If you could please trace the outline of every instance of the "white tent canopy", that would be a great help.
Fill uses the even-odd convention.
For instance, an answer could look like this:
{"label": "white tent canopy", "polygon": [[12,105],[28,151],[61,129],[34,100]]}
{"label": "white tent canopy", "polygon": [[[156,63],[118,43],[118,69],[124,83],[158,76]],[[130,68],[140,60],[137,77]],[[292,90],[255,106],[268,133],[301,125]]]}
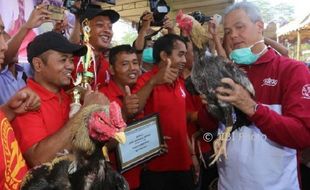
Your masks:
{"label": "white tent canopy", "polygon": [[289,33],[305,29],[309,28],[310,22],[310,13],[309,13],[304,17],[302,17],[295,20],[291,22],[290,22],[277,30],[277,35],[280,36],[285,35],[289,35]]}

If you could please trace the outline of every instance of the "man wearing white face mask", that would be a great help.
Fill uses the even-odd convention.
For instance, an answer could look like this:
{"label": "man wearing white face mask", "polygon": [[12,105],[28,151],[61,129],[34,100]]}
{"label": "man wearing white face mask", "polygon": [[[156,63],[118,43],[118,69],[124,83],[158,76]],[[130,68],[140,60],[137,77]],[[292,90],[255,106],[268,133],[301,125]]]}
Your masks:
{"label": "man wearing white face mask", "polygon": [[297,152],[305,148],[310,146],[310,76],[309,72],[303,63],[277,54],[272,48],[267,48],[263,41],[263,34],[264,24],[258,9],[253,4],[246,2],[240,2],[232,5],[225,10],[224,21],[224,28],[225,34],[232,43],[232,51],[229,56],[233,61],[245,70],[255,89],[255,98],[252,98],[244,88],[230,79],[226,78],[222,79],[222,82],[232,87],[229,88],[220,87],[216,89],[218,99],[222,101],[229,102],[247,115],[252,124],[235,131],[231,134],[231,138],[227,145],[227,152],[228,158],[218,162],[219,178],[218,188],[232,190],[249,189],[254,190],[271,189],[269,190],[300,189],[297,166],[298,165]]}

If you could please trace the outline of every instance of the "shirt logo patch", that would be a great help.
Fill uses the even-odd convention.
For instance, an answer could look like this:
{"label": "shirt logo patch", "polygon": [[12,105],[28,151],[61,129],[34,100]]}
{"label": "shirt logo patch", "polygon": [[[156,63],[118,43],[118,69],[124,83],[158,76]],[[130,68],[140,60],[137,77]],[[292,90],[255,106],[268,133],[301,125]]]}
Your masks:
{"label": "shirt logo patch", "polygon": [[4,168],[4,175],[3,184],[2,188],[6,189],[15,190],[20,189],[19,186],[23,178],[27,172],[27,168],[25,160],[24,160],[21,152],[20,151],[17,140],[15,138],[14,134],[13,129],[10,124],[6,118],[5,118],[1,120],[0,125],[0,134],[2,146],[3,155],[1,163],[1,168]]}
{"label": "shirt logo patch", "polygon": [[303,86],[302,91],[302,98],[309,99],[310,99],[310,84],[307,84]]}
{"label": "shirt logo patch", "polygon": [[271,79],[270,77],[265,79],[264,78],[262,86],[276,86],[278,82],[279,81],[275,79]]}
{"label": "shirt logo patch", "polygon": [[182,97],[186,97],[185,91],[184,91],[182,87],[180,87],[181,95]]}

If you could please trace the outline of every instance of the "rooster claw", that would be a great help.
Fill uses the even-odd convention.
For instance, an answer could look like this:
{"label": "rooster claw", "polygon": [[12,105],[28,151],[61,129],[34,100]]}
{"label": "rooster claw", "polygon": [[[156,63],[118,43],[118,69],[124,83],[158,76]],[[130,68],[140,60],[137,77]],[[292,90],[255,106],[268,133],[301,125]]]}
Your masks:
{"label": "rooster claw", "polygon": [[224,150],[220,150],[219,152],[213,154],[210,158],[211,160],[213,158],[212,162],[208,165],[211,166],[216,162],[218,161],[221,162],[222,161],[221,157],[224,153],[225,159],[227,159],[227,155],[226,152],[223,153]]}
{"label": "rooster claw", "polygon": [[214,142],[213,145],[214,151],[215,153],[210,157],[211,159],[213,158],[212,162],[208,165],[210,166],[214,164],[214,163],[218,161],[222,161],[220,157],[220,156],[224,155],[225,159],[227,159],[228,158],[227,153],[226,147],[227,145],[227,141],[230,135],[230,133],[232,129],[232,127],[226,127],[224,133],[219,136]]}

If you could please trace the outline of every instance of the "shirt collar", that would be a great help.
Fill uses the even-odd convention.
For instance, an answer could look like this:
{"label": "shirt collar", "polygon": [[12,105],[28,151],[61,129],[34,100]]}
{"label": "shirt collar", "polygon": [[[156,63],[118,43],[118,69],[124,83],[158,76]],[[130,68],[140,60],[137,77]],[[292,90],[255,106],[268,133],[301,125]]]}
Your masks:
{"label": "shirt collar", "polygon": [[59,93],[55,93],[48,90],[44,87],[40,85],[40,84],[36,82],[32,79],[28,79],[27,82],[27,86],[29,87],[37,93],[41,99],[42,100],[47,100],[51,99],[55,97],[59,97],[59,95],[63,96],[67,96],[66,95],[63,89],[61,89]]}
{"label": "shirt collar", "polygon": [[[15,64],[16,71],[19,72],[24,72],[24,68],[21,66],[17,64]],[[9,67],[9,65],[6,65],[1,71],[1,73],[4,73],[8,71]]]}
{"label": "shirt collar", "polygon": [[272,61],[277,54],[276,53],[272,48],[268,48],[268,50],[260,57],[259,58],[254,64],[256,65],[265,63],[272,62]]}
{"label": "shirt collar", "polygon": [[19,64],[15,64],[16,71],[19,72],[24,72],[24,68],[20,65]]}
{"label": "shirt collar", "polygon": [[6,73],[8,70],[8,65],[6,65],[0,72],[2,74]]}
{"label": "shirt collar", "polygon": [[114,80],[110,80],[109,84],[108,82],[108,87],[110,91],[110,94],[111,92],[114,96],[115,97],[123,98],[125,95],[123,91],[121,89],[116,83]]}

